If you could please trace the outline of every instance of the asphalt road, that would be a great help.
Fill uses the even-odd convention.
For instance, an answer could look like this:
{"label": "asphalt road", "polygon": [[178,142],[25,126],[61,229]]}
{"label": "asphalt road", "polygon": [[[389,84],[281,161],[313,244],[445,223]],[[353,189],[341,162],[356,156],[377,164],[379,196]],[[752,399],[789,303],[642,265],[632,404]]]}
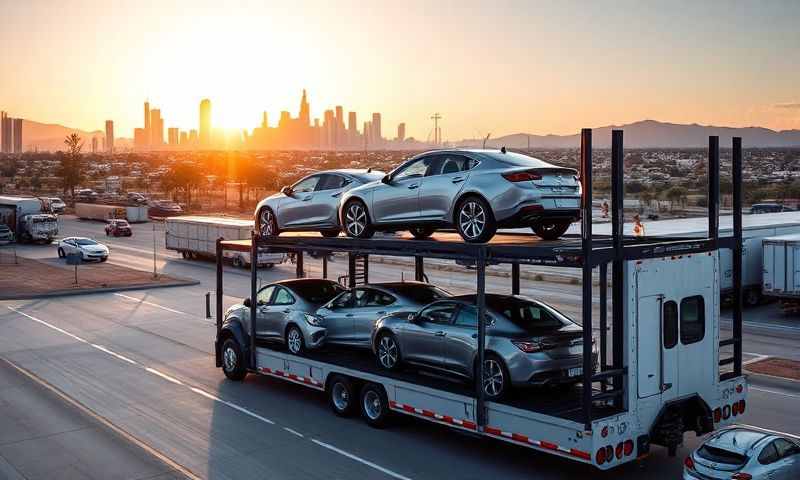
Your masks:
{"label": "asphalt road", "polygon": [[[212,262],[186,261],[163,249],[163,233],[157,236],[157,269],[202,281],[198,286],[31,301],[0,302],[0,356],[49,383],[96,414],[202,478],[389,478],[410,479],[469,478],[679,478],[685,452],[698,443],[688,435],[678,458],[670,458],[659,448],[644,462],[627,465],[607,473],[511,445],[463,434],[421,421],[401,419],[384,432],[372,429],[357,418],[343,419],[332,415],[323,395],[281,381],[251,375],[244,383],[229,382],[213,364],[214,321],[205,318],[204,293],[214,289],[214,271]],[[800,383],[753,376],[744,422],[800,435],[800,421],[796,414]],[[744,349],[750,360],[769,354],[796,358],[800,330],[768,305],[747,312]],[[143,269],[152,268],[152,224],[134,226],[134,238],[110,239],[111,262]],[[579,311],[580,292],[578,286],[529,283],[525,292],[558,304],[564,311]],[[226,306],[248,294],[249,278],[246,272],[226,267]],[[428,271],[432,281],[458,292],[474,286],[473,275]],[[63,219],[62,234],[99,235],[102,224]],[[371,265],[372,280],[398,279],[400,267]],[[262,282],[294,275],[293,264],[259,272]],[[55,246],[26,246],[18,249],[23,256],[55,257]],[[508,279],[488,278],[489,290],[509,291]]]}

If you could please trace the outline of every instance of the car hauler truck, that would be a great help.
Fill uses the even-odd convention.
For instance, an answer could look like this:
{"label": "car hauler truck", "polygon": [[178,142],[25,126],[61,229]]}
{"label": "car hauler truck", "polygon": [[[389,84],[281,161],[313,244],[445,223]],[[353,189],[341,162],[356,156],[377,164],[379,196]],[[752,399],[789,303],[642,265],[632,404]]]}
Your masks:
{"label": "car hauler truck", "polygon": [[[358,411],[369,424],[382,427],[390,413],[407,415],[488,438],[514,444],[606,469],[646,456],[653,445],[661,445],[674,454],[686,432],[706,433],[736,421],[746,410],[747,383],[741,372],[742,285],[741,280],[741,139],[733,139],[734,199],[735,207],[733,237],[719,238],[719,138],[709,138],[709,212],[707,236],[700,238],[636,238],[623,236],[622,212],[623,176],[622,130],[612,132],[612,236],[593,236],[591,218],[591,130],[582,131],[581,166],[583,188],[581,236],[545,242],[529,234],[499,234],[488,244],[466,244],[454,234],[438,233],[430,240],[414,240],[409,236],[371,239],[329,238],[292,234],[217,242],[216,363],[230,379],[241,380],[246,373],[263,374],[326,394],[335,413],[345,415]],[[558,392],[517,391],[498,401],[487,401],[482,382],[460,384],[447,382],[408,369],[395,374],[378,368],[372,352],[325,347],[297,357],[256,337],[257,308],[249,308],[249,318],[224,317],[223,260],[227,251],[257,253],[264,250],[296,253],[298,278],[304,276],[303,253],[311,251],[343,252],[349,255],[349,285],[367,281],[369,255],[414,256],[416,280],[423,280],[425,258],[472,261],[476,264],[476,300],[478,319],[475,329],[477,378],[483,379],[486,354],[485,270],[487,262],[510,263],[512,270],[510,292],[520,293],[519,264],[582,268],[582,369],[580,386]],[[734,316],[732,338],[720,339],[719,250],[733,249]],[[593,313],[592,270],[599,271],[599,312]],[[594,320],[599,328],[599,367],[594,369],[592,352]],[[257,298],[257,275],[252,268],[250,298]],[[439,348],[446,348],[447,336],[438,336]],[[326,256],[322,257],[322,276],[327,277]],[[732,346],[732,357],[720,352]],[[613,282],[608,288],[609,269]]]}
{"label": "car hauler truck", "polygon": [[16,240],[21,243],[30,242],[38,242],[51,243],[58,234],[58,222],[56,216],[48,213],[42,213],[42,202],[39,198],[31,197],[0,196],[0,223],[6,224],[14,231]]}
{"label": "car hauler truck", "polygon": [[[166,248],[180,252],[187,259],[204,257],[213,258],[216,253],[216,240],[220,238],[237,240],[249,238],[250,234],[254,227],[253,221],[222,217],[187,216],[167,217],[165,223]],[[269,268],[284,261],[287,255],[281,253],[271,253],[263,252],[258,255],[258,266]],[[227,252],[225,257],[231,260],[235,267],[244,267],[251,264],[250,251],[245,252]]]}

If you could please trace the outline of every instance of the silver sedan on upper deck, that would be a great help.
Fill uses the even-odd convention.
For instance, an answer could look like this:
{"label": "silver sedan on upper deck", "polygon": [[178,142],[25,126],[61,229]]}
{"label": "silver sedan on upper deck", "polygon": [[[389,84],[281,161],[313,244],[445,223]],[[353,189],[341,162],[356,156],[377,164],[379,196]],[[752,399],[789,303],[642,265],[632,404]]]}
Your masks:
{"label": "silver sedan on upper deck", "polygon": [[291,186],[284,186],[280,192],[270,196],[259,202],[255,210],[255,219],[257,231],[263,236],[278,235],[283,231],[318,231],[324,236],[337,236],[341,230],[339,219],[339,205],[342,194],[352,188],[380,179],[385,173],[368,169],[338,169],[318,172],[303,178]]}
{"label": "silver sedan on upper deck", "polygon": [[560,237],[580,215],[581,188],[575,170],[556,166],[526,155],[502,150],[443,150],[424,153],[409,160],[379,180],[349,190],[342,197],[340,212],[341,222],[347,235],[358,238],[370,238],[375,231],[409,229],[416,238],[427,238],[438,228],[454,226],[466,242],[486,242],[492,238],[498,227],[531,227],[540,238],[551,240]]}

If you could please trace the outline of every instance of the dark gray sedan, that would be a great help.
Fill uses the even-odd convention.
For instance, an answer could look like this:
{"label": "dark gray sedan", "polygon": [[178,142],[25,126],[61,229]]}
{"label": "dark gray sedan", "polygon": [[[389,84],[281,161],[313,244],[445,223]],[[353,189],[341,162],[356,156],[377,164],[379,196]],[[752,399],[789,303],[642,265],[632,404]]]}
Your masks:
{"label": "dark gray sedan", "polygon": [[[582,379],[582,328],[550,306],[521,296],[486,294],[486,319],[487,323],[483,386],[487,399],[501,398],[511,386],[532,386],[576,383]],[[387,315],[376,322],[373,334],[373,349],[380,367],[391,370],[398,369],[402,363],[414,364],[442,371],[470,380],[475,378],[477,359],[478,315],[474,294],[433,302],[412,315],[399,314]],[[592,360],[596,364],[596,352]]]}
{"label": "dark gray sedan", "polygon": [[326,331],[326,343],[370,347],[372,333],[377,319],[385,315],[400,312],[410,313],[418,311],[421,307],[434,301],[452,296],[447,292],[430,284],[419,282],[396,282],[392,283],[379,283],[360,286],[342,293],[317,311],[316,315],[321,318]]}

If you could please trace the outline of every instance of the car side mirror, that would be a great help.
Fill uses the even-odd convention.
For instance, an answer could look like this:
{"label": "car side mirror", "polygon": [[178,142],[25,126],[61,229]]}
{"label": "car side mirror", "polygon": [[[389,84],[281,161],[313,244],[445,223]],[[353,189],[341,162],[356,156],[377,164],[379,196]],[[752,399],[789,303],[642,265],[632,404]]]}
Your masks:
{"label": "car side mirror", "polygon": [[416,323],[417,317],[418,316],[414,313],[410,313],[407,318],[410,323]]}
{"label": "car side mirror", "polygon": [[293,192],[293,189],[289,186],[285,186],[281,188],[281,193],[287,196],[292,196]]}
{"label": "car side mirror", "polygon": [[252,303],[250,298],[249,297],[244,299],[243,304],[246,307],[250,308]]}
{"label": "car side mirror", "polygon": [[391,176],[389,173],[381,178],[381,182],[384,184],[388,184],[387,185],[391,183]]}

